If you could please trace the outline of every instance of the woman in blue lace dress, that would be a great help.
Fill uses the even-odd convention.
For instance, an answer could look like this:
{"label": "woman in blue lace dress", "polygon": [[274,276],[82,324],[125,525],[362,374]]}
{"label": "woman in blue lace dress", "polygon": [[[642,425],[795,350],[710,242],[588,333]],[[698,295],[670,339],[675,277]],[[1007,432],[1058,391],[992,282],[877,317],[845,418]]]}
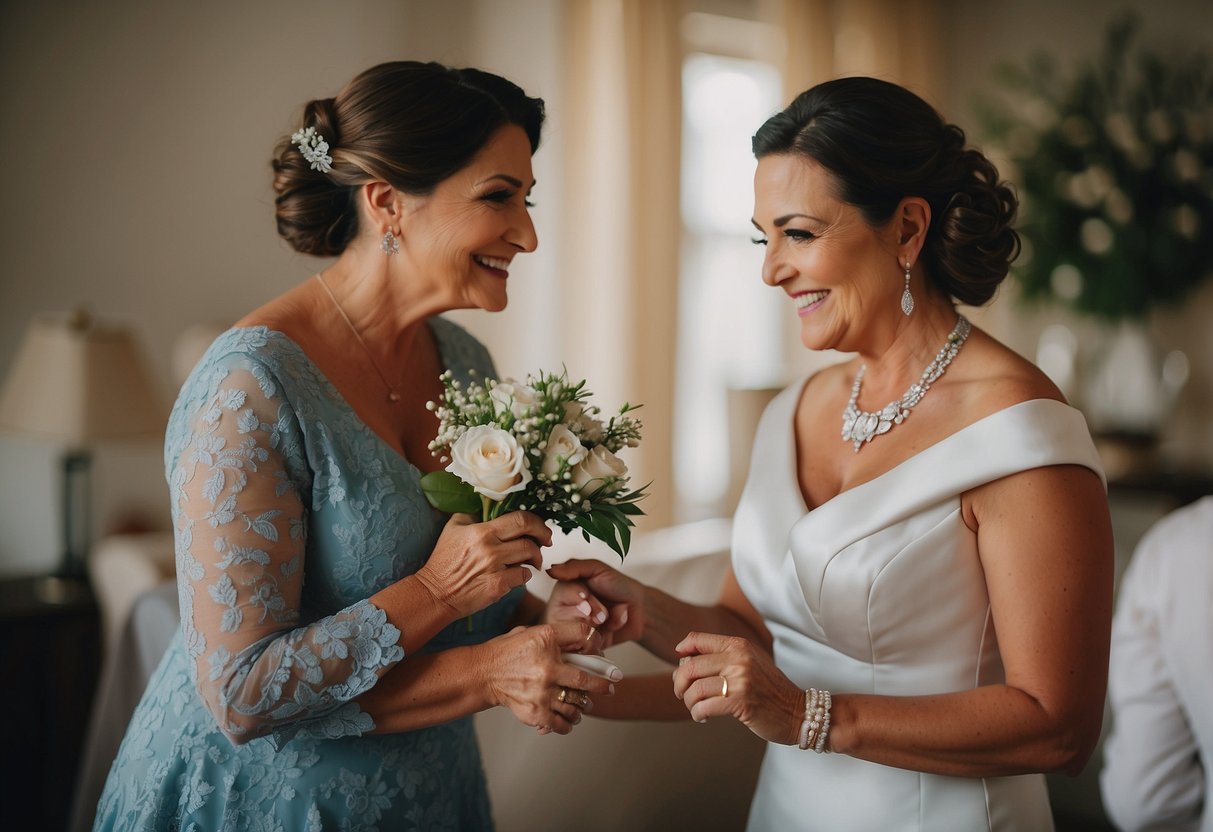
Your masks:
{"label": "woman in blue lace dress", "polygon": [[[482,524],[463,514],[449,519],[429,507],[419,488],[419,476],[442,465],[428,450],[438,424],[425,402],[440,399],[440,373],[493,375],[489,355],[466,332],[436,315],[451,308],[503,309],[511,259],[537,245],[527,201],[544,105],[501,77],[474,70],[400,61],[367,69],[336,96],[307,104],[300,130],[279,146],[273,163],[279,233],[300,253],[336,258],[332,265],[250,314],[216,340],[184,385],[171,417],[166,440],[182,626],[135,712],[99,802],[95,830],[463,830],[493,827],[471,715],[498,704],[541,732],[568,733],[591,696],[609,693],[609,683],[559,661],[561,650],[597,648],[597,636],[584,620],[562,620],[522,589],[551,534],[538,518],[519,511]],[[556,599],[551,610],[575,610]]]}

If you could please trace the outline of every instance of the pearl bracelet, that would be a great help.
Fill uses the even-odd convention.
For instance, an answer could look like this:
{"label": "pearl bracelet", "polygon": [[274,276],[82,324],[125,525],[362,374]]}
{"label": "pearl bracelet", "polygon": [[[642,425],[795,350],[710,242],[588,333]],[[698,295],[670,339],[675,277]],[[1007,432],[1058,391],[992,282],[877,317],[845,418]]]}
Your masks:
{"label": "pearl bracelet", "polygon": [[804,716],[799,735],[799,749],[804,750],[812,749],[817,753],[827,753],[827,741],[830,722],[830,712],[832,701],[830,692],[825,690],[819,691],[815,688],[810,688],[805,691],[805,705]]}

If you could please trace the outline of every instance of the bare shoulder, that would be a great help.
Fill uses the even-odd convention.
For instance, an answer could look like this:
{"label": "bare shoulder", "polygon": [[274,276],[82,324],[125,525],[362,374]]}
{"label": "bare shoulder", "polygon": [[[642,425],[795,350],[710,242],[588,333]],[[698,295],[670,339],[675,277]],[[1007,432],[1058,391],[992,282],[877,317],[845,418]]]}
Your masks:
{"label": "bare shoulder", "polygon": [[1048,399],[1066,403],[1065,397],[1053,382],[1033,363],[981,330],[975,328],[964,348],[968,353],[968,361],[957,363],[952,380],[957,386],[963,408],[971,419],[979,418],[1029,400]]}
{"label": "bare shoulder", "polygon": [[309,280],[272,299],[243,316],[234,326],[239,327],[265,326],[269,329],[284,333],[299,343],[308,340],[314,326],[315,302]]}

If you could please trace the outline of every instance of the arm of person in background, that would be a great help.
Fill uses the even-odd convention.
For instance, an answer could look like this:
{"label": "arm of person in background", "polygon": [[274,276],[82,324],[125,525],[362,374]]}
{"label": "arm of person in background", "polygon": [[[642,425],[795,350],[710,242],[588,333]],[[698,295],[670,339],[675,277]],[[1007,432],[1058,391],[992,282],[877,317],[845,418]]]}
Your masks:
{"label": "arm of person in background", "polygon": [[[191,418],[191,436],[179,458],[170,483],[177,552],[183,630],[198,689],[221,730],[236,744],[269,734],[279,743],[298,735],[333,737],[367,734],[384,721],[401,730],[444,721],[473,712],[467,708],[515,702],[515,714],[541,715],[548,730],[567,731],[580,713],[573,708],[547,707],[557,683],[605,694],[607,685],[559,662],[560,645],[586,633],[550,629],[521,648],[507,635],[437,662],[445,673],[446,688],[409,683],[409,692],[361,700],[397,664],[417,661],[410,655],[446,625],[490,603],[526,580],[541,561],[537,542],[550,542],[550,532],[535,516],[518,512],[481,525],[458,515],[451,520],[423,570],[331,615],[300,625],[300,608],[307,523],[299,484],[307,479],[298,424],[268,369],[249,357],[238,357],[216,373],[219,379]],[[496,690],[483,671],[495,651],[524,663],[524,684]],[[458,698],[450,691],[479,683],[478,696]],[[400,714],[410,710],[413,722]]]}
{"label": "arm of person in background", "polygon": [[[1104,766],[1099,780],[1106,810],[1118,827],[1129,832],[1147,829],[1198,830],[1206,799],[1204,775],[1198,745],[1176,687],[1176,676],[1168,661],[1164,619],[1175,600],[1172,581],[1201,581],[1201,575],[1176,568],[1186,547],[1198,546],[1208,553],[1213,527],[1204,529],[1201,538],[1186,540],[1170,532],[1178,529],[1174,518],[1168,518],[1148,532],[1138,547],[1122,580],[1113,627],[1108,694],[1114,725],[1104,744]],[[1206,627],[1177,635],[1185,641],[1207,650],[1210,633]],[[1206,697],[1213,688],[1212,677],[1204,686]]]}

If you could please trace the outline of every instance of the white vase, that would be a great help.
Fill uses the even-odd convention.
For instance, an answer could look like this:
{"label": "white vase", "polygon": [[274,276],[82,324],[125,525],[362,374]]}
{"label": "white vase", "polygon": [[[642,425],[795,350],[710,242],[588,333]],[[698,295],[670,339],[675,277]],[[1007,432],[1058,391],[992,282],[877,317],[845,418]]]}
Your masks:
{"label": "white vase", "polygon": [[1165,426],[1179,393],[1187,379],[1188,363],[1183,353],[1175,351],[1164,356],[1141,321],[1126,319],[1109,328],[1081,372],[1081,404],[1094,433],[1152,444]]}

